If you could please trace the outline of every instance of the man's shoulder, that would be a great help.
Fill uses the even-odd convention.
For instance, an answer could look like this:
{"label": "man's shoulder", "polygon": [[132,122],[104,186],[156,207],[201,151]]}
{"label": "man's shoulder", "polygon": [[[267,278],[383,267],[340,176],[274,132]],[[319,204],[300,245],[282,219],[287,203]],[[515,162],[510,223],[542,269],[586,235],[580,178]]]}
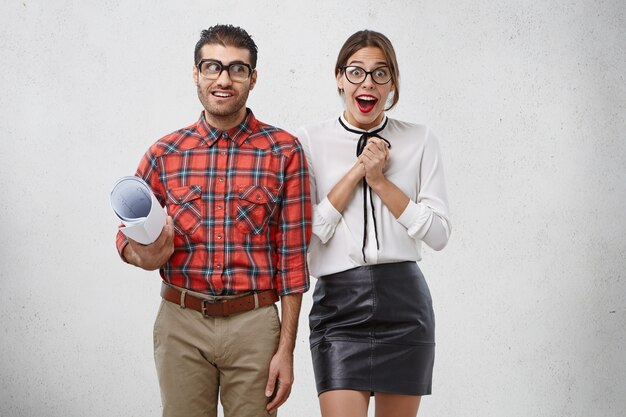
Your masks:
{"label": "man's shoulder", "polygon": [[288,154],[292,152],[294,148],[300,148],[300,144],[295,136],[289,132],[279,127],[256,120],[256,128],[250,135],[247,141],[249,143],[253,146],[263,149],[269,149]]}
{"label": "man's shoulder", "polygon": [[201,146],[204,142],[203,135],[198,130],[198,122],[194,122],[193,124],[176,130],[162,137],[152,144],[148,152],[155,157],[159,157],[169,154],[181,152]]}

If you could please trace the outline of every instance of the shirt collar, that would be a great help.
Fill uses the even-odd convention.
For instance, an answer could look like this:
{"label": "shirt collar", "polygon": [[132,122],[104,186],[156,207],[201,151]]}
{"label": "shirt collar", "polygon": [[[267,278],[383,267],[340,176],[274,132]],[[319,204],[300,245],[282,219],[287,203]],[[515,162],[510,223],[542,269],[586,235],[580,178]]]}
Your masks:
{"label": "shirt collar", "polygon": [[383,126],[387,120],[387,116],[385,114],[384,116],[380,123],[376,126],[375,126],[368,130],[364,130],[360,128],[354,126],[347,121],[347,120],[344,116],[344,111],[340,116],[341,120],[344,124],[352,129],[357,130],[363,132],[369,132],[377,129]]}
{"label": "shirt collar", "polygon": [[246,116],[240,124],[226,131],[215,128],[208,123],[205,117],[204,111],[202,111],[197,124],[198,126],[198,132],[210,148],[220,137],[231,139],[236,146],[241,146],[252,133],[257,130],[258,122],[251,110],[246,107]]}

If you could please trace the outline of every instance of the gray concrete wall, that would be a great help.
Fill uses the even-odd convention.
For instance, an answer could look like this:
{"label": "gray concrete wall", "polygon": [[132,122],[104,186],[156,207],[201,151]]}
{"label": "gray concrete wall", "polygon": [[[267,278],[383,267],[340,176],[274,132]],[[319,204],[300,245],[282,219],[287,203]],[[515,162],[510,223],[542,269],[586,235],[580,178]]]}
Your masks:
{"label": "gray concrete wall", "polygon": [[[626,8],[622,1],[367,1],[271,2],[10,0],[0,4],[0,216],[0,416],[159,416],[160,398],[152,356],[152,326],[158,303],[159,276],[120,263],[113,242],[117,222],[109,207],[108,194],[116,178],[133,173],[144,150],[159,137],[196,120],[201,110],[191,78],[193,48],[201,29],[219,22],[241,25],[253,35],[259,47],[259,81],[248,102],[260,119],[293,131],[299,126],[338,115],[343,107],[335,91],[333,64],[340,46],[353,31],[368,27],[387,33],[397,50],[402,78],[400,103],[390,116],[430,125],[440,139],[446,167],[454,230],[449,246],[442,252],[427,251],[421,266],[431,287],[436,309],[438,345],[433,396],[424,399],[420,416],[538,417],[542,416],[621,417],[626,409],[626,260],[626,82]],[[306,296],[295,358],[296,385],[280,416],[319,416],[308,349],[306,315],[312,301],[310,292]]]}

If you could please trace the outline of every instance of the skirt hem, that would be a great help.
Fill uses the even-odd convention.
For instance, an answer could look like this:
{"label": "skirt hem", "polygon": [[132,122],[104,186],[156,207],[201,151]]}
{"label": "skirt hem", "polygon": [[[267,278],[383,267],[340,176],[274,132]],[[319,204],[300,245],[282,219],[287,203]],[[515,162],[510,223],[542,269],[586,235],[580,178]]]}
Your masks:
{"label": "skirt hem", "polygon": [[375,393],[382,393],[402,395],[419,396],[432,395],[432,390],[430,386],[421,385],[412,390],[398,387],[372,387],[370,383],[349,378],[350,379],[337,379],[324,381],[317,386],[318,396],[325,392],[337,390],[369,391],[372,397]]}

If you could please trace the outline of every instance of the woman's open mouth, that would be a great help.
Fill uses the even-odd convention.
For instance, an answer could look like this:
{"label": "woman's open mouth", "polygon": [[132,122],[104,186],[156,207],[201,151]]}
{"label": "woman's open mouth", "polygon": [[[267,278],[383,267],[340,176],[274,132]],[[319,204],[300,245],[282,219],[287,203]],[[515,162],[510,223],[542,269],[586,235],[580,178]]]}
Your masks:
{"label": "woman's open mouth", "polygon": [[359,109],[362,113],[369,113],[375,106],[378,101],[378,99],[373,96],[369,95],[361,95],[357,97],[356,98],[356,102]]}

